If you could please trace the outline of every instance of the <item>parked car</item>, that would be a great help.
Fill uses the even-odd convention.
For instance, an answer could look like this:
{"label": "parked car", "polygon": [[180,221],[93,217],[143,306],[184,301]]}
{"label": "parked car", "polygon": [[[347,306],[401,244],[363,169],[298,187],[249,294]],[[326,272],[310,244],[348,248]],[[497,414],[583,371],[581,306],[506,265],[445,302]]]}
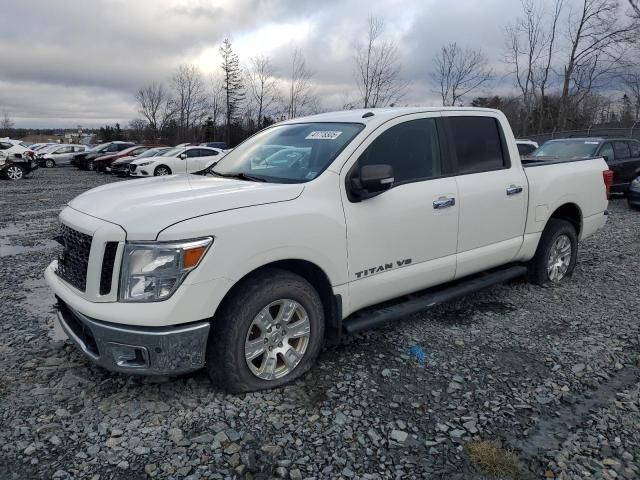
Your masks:
{"label": "parked car", "polygon": [[603,157],[614,174],[614,183],[611,189],[611,193],[627,193],[631,183],[640,175],[640,141],[626,138],[597,138],[588,137],[584,138],[575,138],[552,140],[546,142],[531,154],[532,158],[557,158],[578,159],[590,157]]}
{"label": "parked car", "polygon": [[534,141],[526,139],[516,139],[516,144],[520,155],[525,156],[530,154],[539,147],[538,143]]}
{"label": "parked car", "polygon": [[124,157],[137,157],[151,148],[162,146],[155,144],[153,145],[137,145],[123,150],[116,153],[110,154],[96,158],[94,161],[94,170],[102,172],[110,172],[112,163],[117,160]]}
{"label": "parked car", "polygon": [[98,158],[109,154],[116,153],[134,146],[136,145],[131,142],[114,141],[102,144],[101,144],[86,152],[75,155],[72,160],[71,164],[82,170],[94,170],[94,161]]}
{"label": "parked car", "polygon": [[57,145],[57,144],[50,147],[42,149],[36,153],[36,156],[39,166],[48,168],[52,168],[58,166],[69,166],[73,157],[77,154],[86,151],[86,147],[83,145],[69,144],[63,144]]}
{"label": "parked car", "polygon": [[135,160],[130,163],[130,175],[138,177],[161,176],[183,173],[193,173],[202,172],[215,163],[224,156],[224,152],[219,149],[195,146],[193,147],[178,147],[168,150],[164,154],[155,157]]}
{"label": "parked car", "polygon": [[22,141],[5,138],[0,140],[0,175],[2,178],[15,181],[20,180],[33,171],[38,168],[34,153]]}
{"label": "parked car", "polygon": [[171,150],[171,147],[158,147],[152,148],[141,154],[136,157],[131,156],[123,157],[115,161],[111,166],[111,173],[120,176],[124,177],[129,176],[130,172],[130,164],[135,160],[140,160],[146,158],[155,157],[161,155],[165,153],[169,150]]}
{"label": "parked car", "polygon": [[[603,159],[522,163],[507,118],[498,110],[442,107],[348,111],[298,118],[268,127],[239,145],[204,176],[184,175],[105,185],[74,198],[61,213],[64,254],[46,269],[45,276],[58,301],[58,320],[71,339],[90,360],[110,370],[141,374],[176,374],[204,367],[218,386],[235,392],[277,387],[303,375],[313,365],[325,336],[360,331],[525,274],[540,284],[564,282],[575,268],[578,243],[605,225],[611,173]],[[299,161],[273,165],[252,162],[254,153],[270,143],[312,152]]]}
{"label": "parked car", "polygon": [[631,208],[640,210],[640,177],[636,177],[631,183],[628,190],[627,195],[628,203]]}
{"label": "parked car", "polygon": [[199,147],[200,146],[204,146],[207,147],[220,149],[223,150],[227,150],[227,147],[226,142],[218,141],[214,142],[206,142],[200,143]]}
{"label": "parked car", "polygon": [[58,145],[60,145],[56,143],[38,143],[34,144],[28,146],[32,151],[37,152],[47,147]]}

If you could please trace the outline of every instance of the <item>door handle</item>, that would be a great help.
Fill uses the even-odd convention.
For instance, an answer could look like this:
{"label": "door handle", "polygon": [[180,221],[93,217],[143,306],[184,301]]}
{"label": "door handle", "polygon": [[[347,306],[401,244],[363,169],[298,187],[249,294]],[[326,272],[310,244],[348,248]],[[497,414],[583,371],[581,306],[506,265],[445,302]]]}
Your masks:
{"label": "door handle", "polygon": [[433,208],[436,209],[442,209],[451,207],[455,205],[455,198],[442,198],[444,199],[440,199],[433,201]]}
{"label": "door handle", "polygon": [[506,194],[509,196],[518,194],[522,192],[523,191],[523,187],[521,186],[512,185],[506,188]]}

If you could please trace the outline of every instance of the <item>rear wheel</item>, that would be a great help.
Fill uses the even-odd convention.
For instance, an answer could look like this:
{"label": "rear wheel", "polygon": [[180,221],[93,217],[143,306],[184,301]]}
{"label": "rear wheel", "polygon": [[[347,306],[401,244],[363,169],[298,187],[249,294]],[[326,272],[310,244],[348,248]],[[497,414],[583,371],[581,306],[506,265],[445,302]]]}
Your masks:
{"label": "rear wheel", "polygon": [[156,167],[154,171],[154,175],[157,176],[162,176],[171,175],[172,173],[170,168],[164,165],[159,165],[161,166]]}
{"label": "rear wheel", "polygon": [[47,168],[51,168],[55,167],[55,161],[52,159],[46,159],[45,162],[45,167]]}
{"label": "rear wheel", "polygon": [[318,355],[324,335],[324,312],[318,292],[303,278],[290,272],[277,269],[268,269],[250,277],[236,288],[214,319],[207,349],[206,369],[215,384],[230,392],[245,392],[276,387],[297,379],[311,367]]}
{"label": "rear wheel", "polygon": [[4,178],[10,180],[15,181],[23,179],[26,173],[24,168],[18,165],[14,164],[10,164],[10,165],[6,167],[3,173]]}
{"label": "rear wheel", "polygon": [[551,218],[544,230],[534,258],[531,262],[530,268],[532,279],[537,283],[543,285],[561,282],[572,274],[577,260],[577,234],[575,226],[566,220]]}

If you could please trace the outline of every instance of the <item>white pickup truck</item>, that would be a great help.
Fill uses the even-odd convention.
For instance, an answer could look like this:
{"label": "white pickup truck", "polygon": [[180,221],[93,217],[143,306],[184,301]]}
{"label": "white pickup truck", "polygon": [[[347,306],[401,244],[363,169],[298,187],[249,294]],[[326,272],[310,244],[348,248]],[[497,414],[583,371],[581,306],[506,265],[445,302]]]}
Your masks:
{"label": "white pickup truck", "polygon": [[522,164],[510,125],[500,111],[468,108],[394,108],[328,113],[284,122],[263,130],[239,145],[204,176],[182,175],[106,185],[79,195],[61,213],[63,254],[44,273],[58,300],[60,323],[73,342],[93,361],[110,370],[143,374],[176,374],[205,367],[215,384],[235,393],[277,386],[297,378],[311,367],[325,337],[362,330],[527,273],[538,283],[561,282],[572,273],[576,262],[577,242],[595,233],[606,221],[611,174],[604,159]]}

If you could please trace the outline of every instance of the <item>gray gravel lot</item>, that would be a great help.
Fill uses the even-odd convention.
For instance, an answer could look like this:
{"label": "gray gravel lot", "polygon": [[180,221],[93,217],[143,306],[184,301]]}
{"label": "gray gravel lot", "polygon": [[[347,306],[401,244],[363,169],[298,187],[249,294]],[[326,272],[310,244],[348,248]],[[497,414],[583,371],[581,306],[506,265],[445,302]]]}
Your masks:
{"label": "gray gravel lot", "polygon": [[48,262],[57,255],[56,216],[67,200],[92,187],[115,180],[108,176],[71,169],[38,170],[25,182],[0,182],[0,479],[57,478],[133,479],[144,478],[443,478],[489,478],[496,461],[471,456],[474,444],[489,439],[498,454],[505,453],[510,469],[493,469],[507,478],[640,478],[640,212],[630,211],[623,199],[610,202],[610,218],[606,228],[581,245],[576,272],[568,284],[544,289],[524,282],[512,282],[371,332],[346,338],[340,345],[326,347],[312,372],[291,386],[273,391],[236,396],[219,393],[202,372],[177,378],[139,378],[110,373],[92,366],[53,327],[53,298],[41,276]]}

